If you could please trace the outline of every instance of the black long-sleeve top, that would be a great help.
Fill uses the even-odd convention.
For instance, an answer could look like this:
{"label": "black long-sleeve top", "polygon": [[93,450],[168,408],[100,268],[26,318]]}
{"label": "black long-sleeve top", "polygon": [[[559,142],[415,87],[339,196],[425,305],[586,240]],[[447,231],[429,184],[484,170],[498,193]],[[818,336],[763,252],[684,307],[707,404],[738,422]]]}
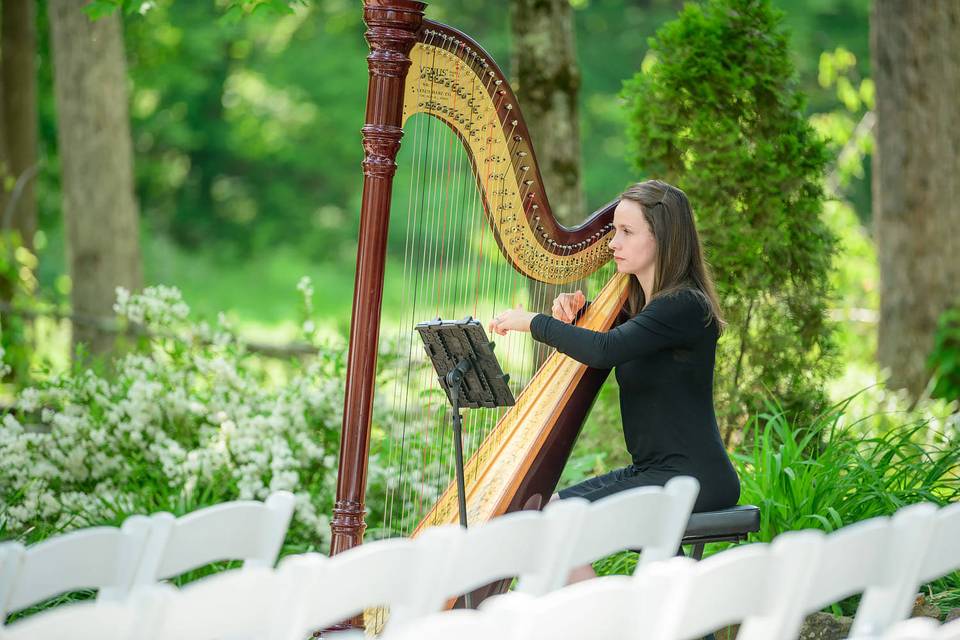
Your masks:
{"label": "black long-sleeve top", "polygon": [[698,292],[686,289],[650,301],[640,313],[606,332],[596,332],[565,323],[543,314],[536,315],[531,322],[531,332],[534,338],[591,367],[602,369],[614,368],[620,388],[620,400],[625,442],[634,464],[641,468],[688,474],[698,478],[702,487],[733,496],[732,505],[739,493],[739,483],[720,438],[713,403],[713,375],[719,328],[708,312],[706,302]]}

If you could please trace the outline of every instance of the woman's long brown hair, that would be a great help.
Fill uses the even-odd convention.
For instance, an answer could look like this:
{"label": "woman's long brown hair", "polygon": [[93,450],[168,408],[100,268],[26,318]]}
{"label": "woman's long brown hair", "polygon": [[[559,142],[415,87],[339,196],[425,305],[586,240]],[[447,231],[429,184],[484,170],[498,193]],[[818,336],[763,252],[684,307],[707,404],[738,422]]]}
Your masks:
{"label": "woman's long brown hair", "polygon": [[[621,195],[621,199],[631,200],[639,205],[654,237],[657,249],[654,280],[650,300],[686,289],[691,289],[702,298],[707,311],[705,325],[714,319],[721,333],[725,324],[721,313],[713,279],[708,265],[704,259],[692,209],[685,193],[679,189],[658,180],[649,180],[632,185]],[[633,277],[630,281],[627,309],[632,317],[640,312],[648,302],[637,278]]]}

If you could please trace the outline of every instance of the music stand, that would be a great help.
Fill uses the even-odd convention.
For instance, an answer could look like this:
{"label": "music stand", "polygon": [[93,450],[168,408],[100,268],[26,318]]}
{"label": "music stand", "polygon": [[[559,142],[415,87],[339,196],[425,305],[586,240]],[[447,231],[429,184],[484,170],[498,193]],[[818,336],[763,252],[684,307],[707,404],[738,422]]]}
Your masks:
{"label": "music stand", "polygon": [[493,351],[495,344],[489,341],[481,324],[470,316],[462,320],[445,321],[440,319],[420,323],[415,326],[422,339],[426,350],[438,375],[438,379],[453,408],[453,423],[460,518],[460,524],[466,529],[467,523],[462,436],[462,423],[459,408],[499,407],[514,406],[515,400],[508,385],[509,375],[504,374]]}

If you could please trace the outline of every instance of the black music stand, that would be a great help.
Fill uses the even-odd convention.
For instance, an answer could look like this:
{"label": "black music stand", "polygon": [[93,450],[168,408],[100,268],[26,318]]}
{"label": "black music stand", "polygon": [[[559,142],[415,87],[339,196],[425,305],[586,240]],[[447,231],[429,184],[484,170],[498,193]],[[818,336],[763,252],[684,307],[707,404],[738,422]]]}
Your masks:
{"label": "black music stand", "polygon": [[466,529],[467,522],[462,435],[461,407],[467,408],[512,406],[516,403],[508,385],[509,375],[504,374],[493,351],[495,344],[489,341],[481,324],[470,316],[462,320],[446,321],[438,319],[417,324],[416,328],[432,361],[440,382],[453,408],[453,422],[460,519],[460,524]]}

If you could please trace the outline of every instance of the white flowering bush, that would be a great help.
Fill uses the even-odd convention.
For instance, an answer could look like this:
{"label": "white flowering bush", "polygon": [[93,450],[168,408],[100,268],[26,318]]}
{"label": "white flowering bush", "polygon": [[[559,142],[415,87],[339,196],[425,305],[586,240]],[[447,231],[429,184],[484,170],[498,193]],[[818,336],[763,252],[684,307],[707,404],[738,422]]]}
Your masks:
{"label": "white flowering bush", "polygon": [[77,369],[22,390],[0,428],[0,537],[33,542],[76,527],[118,523],[129,514],[167,510],[178,514],[232,499],[262,499],[275,490],[286,489],[296,494],[296,510],[287,544],[289,551],[325,547],[329,533],[328,518],[332,508],[343,397],[343,344],[327,345],[318,356],[269,375],[261,360],[245,351],[223,316],[215,326],[190,322],[189,309],[175,288],[154,286],[137,295],[118,289],[117,315],[150,331],[113,362],[108,373]]}

